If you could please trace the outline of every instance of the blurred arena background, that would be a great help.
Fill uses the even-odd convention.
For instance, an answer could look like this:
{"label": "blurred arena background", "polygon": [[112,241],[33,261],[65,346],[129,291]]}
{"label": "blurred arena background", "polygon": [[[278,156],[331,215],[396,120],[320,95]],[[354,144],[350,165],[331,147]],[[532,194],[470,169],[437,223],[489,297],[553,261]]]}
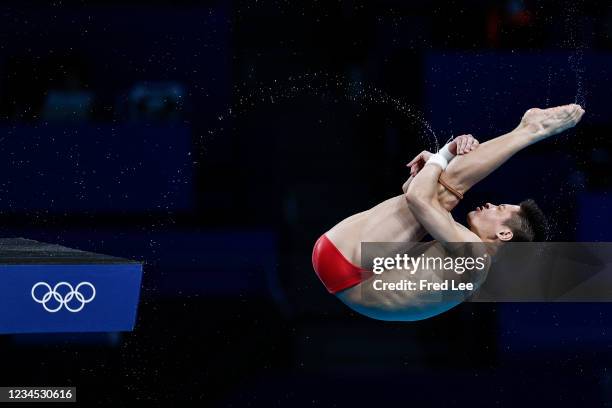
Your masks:
{"label": "blurred arena background", "polygon": [[[533,196],[551,216],[553,241],[604,241],[612,239],[610,72],[612,68],[612,7],[605,1],[347,1],[324,2],[250,1],[157,1],[9,1],[2,4],[0,37],[0,236],[19,236],[147,262],[137,328],[133,333],[1,336],[2,385],[78,386],[78,401],[90,405],[141,401],[199,403],[209,406],[342,406],[394,404],[427,406],[606,405],[612,401],[612,307],[608,304],[464,304],[441,316],[418,323],[382,323],[353,314],[325,291],[310,268],[311,249],[317,237],[344,217],[399,193],[407,174],[404,164],[420,151],[435,145],[428,123],[440,141],[467,132],[483,141],[512,129],[527,108],[580,102],[588,112],[577,130],[522,152],[470,193],[457,214],[486,200],[507,202]],[[347,88],[324,78],[338,78],[361,97],[347,96]]]}

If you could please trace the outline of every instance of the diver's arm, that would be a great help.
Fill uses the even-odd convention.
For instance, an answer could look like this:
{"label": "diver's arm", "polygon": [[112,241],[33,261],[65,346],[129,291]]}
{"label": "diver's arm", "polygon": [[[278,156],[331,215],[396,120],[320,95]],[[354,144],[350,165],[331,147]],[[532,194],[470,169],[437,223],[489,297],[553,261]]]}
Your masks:
{"label": "diver's arm", "polygon": [[[479,142],[470,134],[458,136],[446,145],[440,151],[447,160],[453,160],[457,156],[472,154],[479,146]],[[404,184],[402,188],[405,195],[409,186],[414,178],[424,166],[428,158],[431,157],[431,152],[424,151],[419,154],[410,162],[407,165],[410,169],[411,176]],[[436,185],[438,200],[440,204],[445,210],[450,211],[455,208],[459,201],[459,199],[442,185]]]}
{"label": "diver's arm", "polygon": [[415,177],[411,175],[406,181],[403,185],[402,188],[403,193],[406,194],[408,190],[408,188],[410,184],[414,178]]}
{"label": "diver's arm", "polygon": [[454,242],[477,242],[481,240],[472,232],[464,228],[460,228],[452,217],[449,211],[442,207],[438,198],[438,179],[442,171],[441,167],[435,164],[429,163],[416,175],[410,184],[405,195],[406,201],[414,216],[432,237],[443,244]]}

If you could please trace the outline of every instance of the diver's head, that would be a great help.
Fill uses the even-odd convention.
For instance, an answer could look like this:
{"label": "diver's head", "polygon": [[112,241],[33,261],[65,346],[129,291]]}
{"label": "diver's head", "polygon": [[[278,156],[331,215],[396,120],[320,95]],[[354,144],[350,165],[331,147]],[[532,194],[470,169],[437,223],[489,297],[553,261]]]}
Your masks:
{"label": "diver's head", "polygon": [[546,232],[546,219],[543,213],[534,200],[529,199],[522,202],[518,205],[507,204],[495,205],[487,203],[483,206],[479,206],[475,210],[468,213],[467,220],[470,230],[475,233],[485,242],[506,242],[513,241],[520,242],[541,241],[545,240]]}

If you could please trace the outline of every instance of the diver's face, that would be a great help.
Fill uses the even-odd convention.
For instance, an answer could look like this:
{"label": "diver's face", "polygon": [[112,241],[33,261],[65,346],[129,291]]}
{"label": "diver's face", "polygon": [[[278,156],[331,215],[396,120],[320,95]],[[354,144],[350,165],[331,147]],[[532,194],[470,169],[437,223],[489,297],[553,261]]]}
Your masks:
{"label": "diver's face", "polygon": [[509,229],[506,224],[509,219],[520,211],[520,206],[516,205],[506,204],[495,205],[487,202],[485,205],[476,207],[476,209],[468,213],[467,220],[471,230],[484,239],[491,240],[502,239],[501,236],[509,231]]}

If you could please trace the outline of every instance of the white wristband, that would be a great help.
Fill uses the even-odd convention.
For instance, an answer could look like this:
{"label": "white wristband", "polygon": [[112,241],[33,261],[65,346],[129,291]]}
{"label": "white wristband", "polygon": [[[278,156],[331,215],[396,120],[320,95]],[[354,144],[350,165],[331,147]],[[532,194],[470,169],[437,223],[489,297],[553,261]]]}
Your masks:
{"label": "white wristband", "polygon": [[443,158],[446,159],[447,162],[449,162],[456,156],[450,152],[449,147],[449,145],[453,142],[449,142],[441,148],[438,152],[438,154],[442,155]]}
{"label": "white wristband", "polygon": [[434,164],[437,165],[443,169],[441,170],[445,170],[448,165],[448,161],[446,159],[442,154],[438,153],[437,153],[435,154],[434,154],[427,160],[426,165],[430,164]]}

